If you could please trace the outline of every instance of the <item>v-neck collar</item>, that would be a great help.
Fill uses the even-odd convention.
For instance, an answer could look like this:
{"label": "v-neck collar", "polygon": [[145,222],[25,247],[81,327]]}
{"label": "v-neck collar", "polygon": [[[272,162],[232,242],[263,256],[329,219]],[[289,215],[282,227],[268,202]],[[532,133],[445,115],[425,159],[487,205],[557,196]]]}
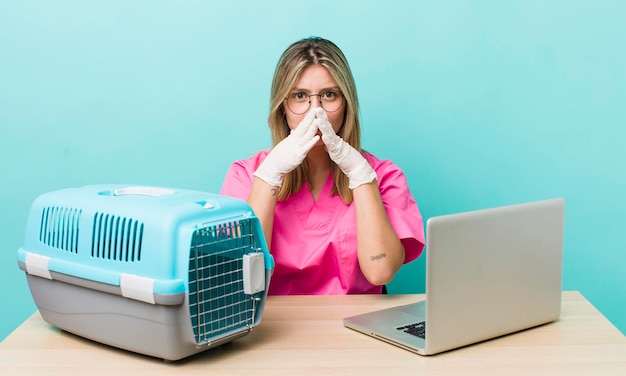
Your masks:
{"label": "v-neck collar", "polygon": [[300,190],[291,201],[298,218],[304,228],[316,228],[322,223],[328,223],[335,215],[338,208],[343,205],[338,205],[331,195],[333,184],[332,174],[329,174],[316,201],[307,183]]}

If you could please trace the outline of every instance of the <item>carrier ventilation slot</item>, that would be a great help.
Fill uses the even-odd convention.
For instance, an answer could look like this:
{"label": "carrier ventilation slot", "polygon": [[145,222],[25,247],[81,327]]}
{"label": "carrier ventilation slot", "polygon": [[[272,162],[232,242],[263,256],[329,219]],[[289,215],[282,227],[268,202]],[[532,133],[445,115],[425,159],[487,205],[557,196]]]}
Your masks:
{"label": "carrier ventilation slot", "polygon": [[92,237],[91,256],[95,258],[105,259],[128,262],[140,261],[143,235],[143,223],[133,219],[102,213],[96,213],[94,216]]}
{"label": "carrier ventilation slot", "polygon": [[42,210],[39,239],[42,243],[53,248],[74,253],[78,253],[79,223],[82,210],[62,207],[47,207]]}
{"label": "carrier ventilation slot", "polygon": [[254,319],[255,303],[251,296],[244,294],[243,281],[243,258],[245,254],[258,251],[254,237],[250,220],[243,220],[199,229],[194,232],[191,243],[189,267],[189,301],[190,317],[196,341],[200,344],[208,341],[213,337],[233,330],[251,325]]}

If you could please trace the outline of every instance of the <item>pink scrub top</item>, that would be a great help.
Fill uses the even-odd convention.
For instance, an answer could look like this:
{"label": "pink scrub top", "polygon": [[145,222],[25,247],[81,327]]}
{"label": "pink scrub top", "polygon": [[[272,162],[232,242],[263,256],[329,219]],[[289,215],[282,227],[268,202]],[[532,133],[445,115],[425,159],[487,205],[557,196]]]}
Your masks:
{"label": "pink scrub top", "polygon": [[[269,294],[275,295],[298,294],[338,294],[381,293],[382,287],[370,284],[360,270],[357,255],[355,204],[345,205],[338,195],[331,196],[332,178],[330,174],[316,202],[306,183],[298,193],[285,200],[276,202],[271,249],[275,262],[275,267],[270,283]],[[417,205],[408,188],[407,181],[401,169],[390,161],[380,160],[371,154],[365,153],[366,158],[376,172],[379,189],[389,220],[405,248],[405,264],[419,257],[424,247],[423,221]],[[247,201],[254,178],[253,172],[268,153],[263,150],[250,159],[235,161],[227,172],[221,191],[223,195],[234,197]]]}

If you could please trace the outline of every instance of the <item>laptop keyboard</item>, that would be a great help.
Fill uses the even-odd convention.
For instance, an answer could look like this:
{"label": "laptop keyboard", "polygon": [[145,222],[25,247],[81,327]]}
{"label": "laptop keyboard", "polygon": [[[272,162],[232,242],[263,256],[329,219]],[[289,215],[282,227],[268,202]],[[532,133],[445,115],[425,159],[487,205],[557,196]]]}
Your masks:
{"label": "laptop keyboard", "polygon": [[404,331],[404,332],[409,334],[414,335],[420,338],[425,339],[425,320],[420,322],[406,325],[395,328],[398,330]]}

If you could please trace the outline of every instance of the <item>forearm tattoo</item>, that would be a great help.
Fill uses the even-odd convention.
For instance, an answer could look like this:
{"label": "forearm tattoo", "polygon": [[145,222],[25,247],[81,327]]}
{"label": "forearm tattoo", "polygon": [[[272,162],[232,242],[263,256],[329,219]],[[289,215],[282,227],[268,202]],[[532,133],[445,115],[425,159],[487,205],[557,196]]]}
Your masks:
{"label": "forearm tattoo", "polygon": [[381,260],[387,256],[386,253],[382,253],[377,255],[371,256],[370,255],[370,260],[373,261]]}
{"label": "forearm tattoo", "polygon": [[277,194],[277,190],[276,188],[272,188],[271,191],[272,196],[276,196]]}

